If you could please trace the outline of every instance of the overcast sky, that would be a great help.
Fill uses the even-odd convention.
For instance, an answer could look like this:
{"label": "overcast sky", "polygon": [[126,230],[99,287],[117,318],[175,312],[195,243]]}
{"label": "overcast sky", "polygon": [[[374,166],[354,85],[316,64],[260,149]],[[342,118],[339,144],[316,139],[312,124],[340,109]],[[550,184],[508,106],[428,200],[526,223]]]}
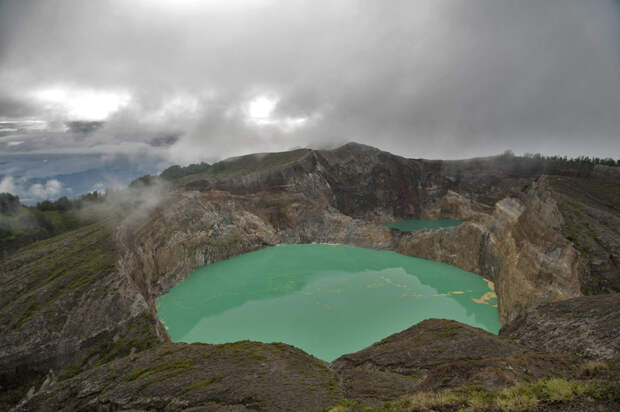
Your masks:
{"label": "overcast sky", "polygon": [[186,163],[254,152],[284,150],[299,146],[322,147],[357,140],[407,157],[460,158],[493,154],[505,151],[620,157],[620,3],[609,0],[408,0],[404,1],[294,0],[73,0],[0,0],[0,155],[32,153],[94,153],[150,156],[166,162]]}

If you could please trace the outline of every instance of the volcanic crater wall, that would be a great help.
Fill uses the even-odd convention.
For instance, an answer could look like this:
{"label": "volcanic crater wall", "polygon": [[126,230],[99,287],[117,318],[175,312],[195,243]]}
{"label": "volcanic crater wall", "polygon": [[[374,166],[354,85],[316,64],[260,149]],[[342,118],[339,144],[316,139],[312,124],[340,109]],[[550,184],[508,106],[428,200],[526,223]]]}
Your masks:
{"label": "volcanic crater wall", "polygon": [[[192,175],[171,183],[153,204],[135,208],[120,224],[113,219],[26,247],[1,263],[0,326],[6,331],[0,338],[0,385],[8,391],[55,381],[54,372],[66,379],[84,370],[170,339],[156,316],[155,300],[200,266],[279,243],[326,242],[388,250],[447,263],[478,274],[495,283],[502,323],[509,322],[539,304],[580,296],[585,285],[591,293],[619,290],[617,263],[620,259],[618,198],[618,178],[590,170],[575,170],[520,163],[506,157],[449,162],[406,159],[362,145],[351,144],[332,151],[301,150],[281,155],[275,161],[267,155],[254,160],[252,169],[231,161],[214,172]],[[385,226],[385,222],[409,218],[432,218],[445,217],[468,220],[458,227],[403,233]],[[582,188],[578,197],[572,188],[578,184]],[[562,176],[541,176],[545,172]]]}
{"label": "volcanic crater wall", "polygon": [[[363,145],[348,145],[333,151],[306,151],[301,157],[279,167],[236,175],[210,176],[189,181],[171,193],[169,198],[142,222],[126,221],[116,235],[124,247],[123,272],[135,279],[150,304],[198,267],[267,246],[282,243],[324,242],[391,250],[408,255],[444,262],[481,275],[496,284],[501,322],[511,321],[528,306],[580,296],[580,273],[583,263],[577,250],[562,234],[563,218],[547,181],[529,176],[498,178],[488,165],[475,173],[467,168],[435,162],[405,159]],[[384,227],[383,222],[407,218],[446,217],[468,220],[459,227],[404,233]]]}

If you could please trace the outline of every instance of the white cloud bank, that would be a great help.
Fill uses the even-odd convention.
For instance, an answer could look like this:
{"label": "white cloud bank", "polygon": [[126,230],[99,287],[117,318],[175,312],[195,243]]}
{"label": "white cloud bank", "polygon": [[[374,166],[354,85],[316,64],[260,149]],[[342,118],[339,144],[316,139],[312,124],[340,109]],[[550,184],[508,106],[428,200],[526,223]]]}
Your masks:
{"label": "white cloud bank", "polygon": [[20,179],[16,179],[11,176],[4,176],[0,182],[0,193],[4,193],[7,192],[20,197],[21,202],[32,203],[48,199],[55,199],[64,196],[71,196],[71,189],[67,188],[57,179],[50,179],[42,183],[27,184],[27,183]]}

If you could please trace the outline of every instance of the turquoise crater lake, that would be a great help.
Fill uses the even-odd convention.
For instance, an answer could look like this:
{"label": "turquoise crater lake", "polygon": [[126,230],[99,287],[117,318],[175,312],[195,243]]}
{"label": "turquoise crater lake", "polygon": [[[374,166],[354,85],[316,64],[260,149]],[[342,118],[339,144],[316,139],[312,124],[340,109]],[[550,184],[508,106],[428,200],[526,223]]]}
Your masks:
{"label": "turquoise crater lake", "polygon": [[305,244],[270,247],[200,268],[158,300],[158,313],[173,341],[188,342],[224,343],[248,339],[265,342],[282,342],[293,345],[323,360],[331,361],[343,354],[358,351],[387,336],[407,328],[427,318],[453,319],[495,333],[499,332],[500,324],[492,284],[480,277],[446,264],[405,256],[389,251],[382,251],[338,245]]}
{"label": "turquoise crater lake", "polygon": [[458,226],[464,222],[463,220],[447,219],[427,220],[410,219],[406,220],[386,224],[386,226],[399,230],[403,232],[409,232],[426,229],[437,229],[445,227],[451,227]]}

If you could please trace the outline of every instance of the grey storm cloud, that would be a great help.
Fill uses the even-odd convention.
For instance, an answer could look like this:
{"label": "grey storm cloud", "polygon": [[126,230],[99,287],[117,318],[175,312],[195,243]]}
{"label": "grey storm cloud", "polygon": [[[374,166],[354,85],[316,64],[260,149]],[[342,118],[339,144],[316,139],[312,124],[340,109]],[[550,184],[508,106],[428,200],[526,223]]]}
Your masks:
{"label": "grey storm cloud", "polygon": [[[620,3],[609,0],[489,0],[351,1],[250,0],[206,1],[188,0],[28,1],[0,1],[0,121],[46,120],[52,129],[0,137],[0,151],[117,152],[151,153],[170,161],[183,163],[259,151],[285,150],[293,147],[330,145],[355,140],[411,157],[454,158],[493,154],[509,149],[519,152],[620,157]],[[80,106],[105,97],[105,93],[125,96],[123,103],[96,120],[103,124],[80,123]],[[248,104],[262,96],[274,105],[264,118],[248,116]],[[40,91],[71,90],[46,103]],[[93,96],[76,98],[75,108],[62,106],[62,99],[72,100],[71,93]]]}

